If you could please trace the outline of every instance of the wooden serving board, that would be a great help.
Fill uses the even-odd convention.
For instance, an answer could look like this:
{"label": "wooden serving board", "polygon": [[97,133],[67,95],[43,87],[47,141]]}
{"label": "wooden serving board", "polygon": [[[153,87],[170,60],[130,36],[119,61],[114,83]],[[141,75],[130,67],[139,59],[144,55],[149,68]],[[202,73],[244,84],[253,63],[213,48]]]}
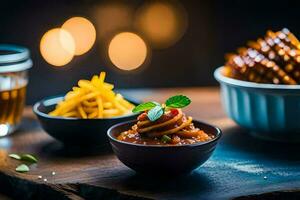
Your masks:
{"label": "wooden serving board", "polygon": [[[230,199],[234,198],[241,199],[274,199],[279,198],[300,199],[300,145],[294,144],[284,144],[259,141],[247,135],[247,131],[240,128],[232,121],[226,117],[221,108],[218,88],[178,88],[174,89],[144,90],[123,90],[124,94],[143,100],[154,99],[158,101],[163,101],[168,97],[175,94],[184,94],[190,97],[194,102],[185,111],[196,119],[205,121],[218,126],[223,130],[224,134],[213,156],[202,166],[189,175],[178,177],[149,177],[137,174],[122,164],[114,155],[109,147],[103,147],[87,149],[79,146],[67,148],[47,135],[40,127],[29,106],[26,110],[23,122],[19,131],[12,136],[0,139],[0,191],[7,196],[17,199]],[[15,168],[20,162],[8,157],[9,153],[29,153],[37,155],[39,159],[38,163],[31,166],[30,172],[24,174],[15,172]],[[52,176],[52,172],[57,173]],[[39,176],[44,177],[39,180]]]}

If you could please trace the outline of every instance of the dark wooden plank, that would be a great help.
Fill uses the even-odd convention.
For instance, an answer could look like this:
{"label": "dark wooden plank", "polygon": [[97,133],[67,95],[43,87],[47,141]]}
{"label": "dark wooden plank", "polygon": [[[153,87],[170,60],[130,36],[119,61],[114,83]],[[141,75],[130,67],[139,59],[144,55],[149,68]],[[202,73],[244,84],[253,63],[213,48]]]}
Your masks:
{"label": "dark wooden plank", "polygon": [[288,190],[284,191],[277,191],[260,194],[259,194],[244,196],[238,197],[234,199],[236,200],[262,200],[260,199],[267,200],[299,200],[300,198],[300,190]]}
{"label": "dark wooden plank", "polygon": [[[145,100],[155,99],[161,101],[174,94],[181,93],[191,96],[193,103],[185,111],[195,118],[212,123],[222,128],[224,132],[224,136],[213,157],[200,168],[188,176],[170,178],[160,177],[148,177],[137,174],[119,162],[108,147],[89,149],[83,149],[79,147],[67,148],[47,135],[39,126],[29,107],[26,109],[22,126],[18,132],[10,137],[0,139],[0,190],[5,193],[17,199],[29,199],[33,198],[52,199],[93,199],[97,198],[114,199],[137,199],[141,198],[178,199],[186,198],[193,199],[228,199],[240,196],[270,192],[274,191],[300,188],[300,162],[299,145],[281,144],[259,141],[248,136],[244,130],[235,125],[230,119],[226,118],[220,104],[218,88],[177,88],[175,89],[143,90],[127,90],[123,92],[130,96]],[[31,172],[23,174],[13,171],[19,162],[6,157],[8,153],[23,152],[36,154],[40,159],[37,165],[31,166]],[[46,183],[38,178],[39,174],[48,179]],[[52,171],[56,172],[55,176],[51,175]]]}
{"label": "dark wooden plank", "polygon": [[11,200],[11,198],[5,195],[1,194],[0,195],[0,199],[3,200]]}

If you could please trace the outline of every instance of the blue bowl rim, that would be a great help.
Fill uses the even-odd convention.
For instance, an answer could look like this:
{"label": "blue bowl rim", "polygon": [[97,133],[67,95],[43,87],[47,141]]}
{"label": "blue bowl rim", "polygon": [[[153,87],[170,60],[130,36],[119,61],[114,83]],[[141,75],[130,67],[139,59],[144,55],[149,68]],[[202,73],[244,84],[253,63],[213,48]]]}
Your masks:
{"label": "blue bowl rim", "polygon": [[[74,118],[66,117],[54,116],[50,116],[49,114],[42,112],[38,109],[39,106],[46,101],[49,101],[62,98],[66,95],[57,95],[53,96],[47,97],[35,103],[32,108],[34,113],[38,116],[39,116],[50,119],[56,119],[74,121],[91,121],[104,120],[119,119],[123,119],[129,117],[136,116],[139,114],[137,113],[132,113],[132,114],[115,117],[107,118],[98,118],[90,119]],[[135,104],[138,104],[139,101],[135,100],[131,99],[133,98],[128,98],[126,97],[124,98]]]}
{"label": "blue bowl rim", "polygon": [[239,80],[227,77],[222,74],[221,71],[224,67],[225,66],[221,66],[214,71],[214,78],[220,82],[225,83],[229,85],[235,86],[248,88],[263,89],[282,90],[300,90],[300,85],[295,85],[271,84],[257,83],[246,81]]}
{"label": "blue bowl rim", "polygon": [[215,136],[217,136],[211,140],[204,142],[198,142],[193,144],[175,145],[150,145],[138,144],[127,142],[121,141],[115,138],[111,135],[112,130],[119,126],[124,126],[122,125],[133,123],[137,121],[138,120],[129,120],[131,121],[122,122],[114,125],[107,130],[107,135],[109,139],[115,142],[126,145],[139,147],[146,148],[175,148],[194,147],[207,145],[211,143],[218,142],[218,140],[222,137],[222,133],[221,129],[215,126],[201,121],[195,120],[192,121],[195,122],[201,123],[207,126],[214,128],[217,132]]}

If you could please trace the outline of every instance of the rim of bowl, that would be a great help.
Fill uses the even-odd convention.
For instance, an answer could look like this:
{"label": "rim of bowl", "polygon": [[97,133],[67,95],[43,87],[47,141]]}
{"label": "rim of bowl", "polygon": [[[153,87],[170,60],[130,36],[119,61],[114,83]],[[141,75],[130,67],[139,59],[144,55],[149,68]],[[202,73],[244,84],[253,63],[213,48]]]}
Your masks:
{"label": "rim of bowl", "polygon": [[114,125],[107,130],[107,135],[109,138],[110,139],[118,143],[135,146],[141,147],[145,147],[145,148],[149,147],[160,148],[174,148],[191,147],[200,146],[209,144],[219,140],[222,136],[222,132],[221,129],[215,126],[201,121],[195,120],[193,120],[193,122],[197,122],[213,128],[217,130],[216,137],[211,140],[204,142],[198,142],[193,144],[175,145],[149,145],[139,144],[121,141],[115,138],[110,134],[113,129],[119,126],[123,126],[123,125],[132,123],[138,120],[129,120],[131,121],[122,122]]}
{"label": "rim of bowl", "polygon": [[221,72],[221,71],[224,67],[225,66],[221,66],[214,71],[214,76],[217,81],[230,85],[249,88],[263,89],[282,90],[300,90],[300,85],[290,85],[276,84],[272,84],[258,83],[246,81],[235,79],[228,77],[224,76]]}
{"label": "rim of bowl", "polygon": [[[120,119],[128,117],[130,117],[138,115],[138,113],[134,113],[126,115],[114,117],[108,118],[95,118],[91,119],[75,118],[66,117],[56,116],[50,116],[49,114],[42,112],[38,109],[39,106],[46,101],[54,101],[59,98],[63,98],[65,96],[63,95],[55,95],[57,96],[52,96],[44,98],[41,100],[37,102],[33,105],[33,111],[36,115],[51,119],[57,119],[74,121],[79,120],[105,120],[116,119]],[[139,102],[130,98],[124,97],[125,99],[130,101],[131,103],[136,104]]]}
{"label": "rim of bowl", "polygon": [[0,69],[0,73],[4,73],[15,72],[24,71],[32,67],[32,62],[30,58],[30,54],[29,49],[26,48],[21,46],[9,44],[1,44],[0,47],[0,51],[10,51],[10,53],[5,53],[7,54],[0,55],[0,65],[1,65]]}

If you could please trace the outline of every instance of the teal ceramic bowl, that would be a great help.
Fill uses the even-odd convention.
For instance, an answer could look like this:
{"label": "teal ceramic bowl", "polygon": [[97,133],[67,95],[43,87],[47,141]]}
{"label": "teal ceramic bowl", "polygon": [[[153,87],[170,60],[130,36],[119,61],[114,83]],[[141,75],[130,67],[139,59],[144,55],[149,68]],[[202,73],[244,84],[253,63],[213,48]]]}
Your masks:
{"label": "teal ceramic bowl", "polygon": [[285,85],[263,84],[238,80],[226,77],[222,73],[222,66],[214,71],[214,76],[221,85],[221,93],[222,103],[228,116],[242,127],[249,129],[251,134],[257,137],[270,140],[294,142],[300,142],[300,85]]}

